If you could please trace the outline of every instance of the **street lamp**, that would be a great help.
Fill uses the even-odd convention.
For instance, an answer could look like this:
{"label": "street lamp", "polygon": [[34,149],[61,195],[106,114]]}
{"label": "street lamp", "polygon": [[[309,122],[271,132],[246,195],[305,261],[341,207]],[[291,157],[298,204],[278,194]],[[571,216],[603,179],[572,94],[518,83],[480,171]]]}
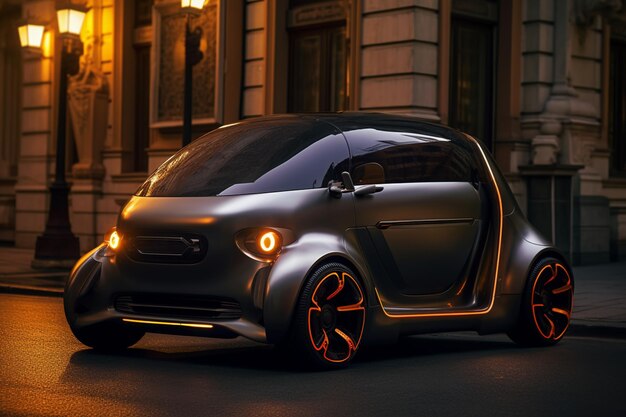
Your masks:
{"label": "street lamp", "polygon": [[199,48],[202,32],[201,27],[196,27],[192,31],[190,21],[192,16],[200,14],[207,0],[181,0],[181,8],[186,14],[185,53],[184,80],[184,103],[183,126],[183,136],[182,145],[185,146],[191,142],[192,106],[192,67],[202,60],[203,55]]}
{"label": "street lamp", "polygon": [[37,24],[30,22],[26,22],[19,26],[18,30],[20,41],[21,46],[26,50],[36,51],[40,51],[42,44],[43,37],[45,26],[43,25]]}
{"label": "street lamp", "polygon": [[57,116],[57,126],[55,170],[55,178],[50,187],[50,203],[48,217],[44,234],[37,237],[33,266],[70,266],[80,255],[79,239],[72,233],[69,218],[69,208],[68,199],[70,187],[66,180],[65,173],[67,112],[67,89],[68,77],[77,73],[79,69],[79,59],[83,52],[83,46],[80,38],[80,34],[87,9],[83,6],[64,1],[57,9],[58,34],[61,44],[60,77],[59,96]]}

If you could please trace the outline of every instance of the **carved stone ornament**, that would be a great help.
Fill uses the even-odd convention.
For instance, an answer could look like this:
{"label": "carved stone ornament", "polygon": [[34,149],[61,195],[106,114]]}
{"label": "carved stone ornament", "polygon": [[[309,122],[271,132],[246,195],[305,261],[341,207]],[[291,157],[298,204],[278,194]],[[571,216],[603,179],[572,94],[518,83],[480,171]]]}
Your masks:
{"label": "carved stone ornament", "polygon": [[608,20],[610,20],[617,16],[623,5],[621,0],[574,0],[572,11],[573,19],[577,26],[582,29],[586,29],[592,25],[595,17],[599,15]]}
{"label": "carved stone ornament", "polygon": [[98,68],[94,66],[91,53],[91,46],[88,46],[80,70],[76,75],[69,77],[68,92],[68,103],[71,122],[79,161],[71,168],[75,178],[92,178],[99,179],[104,176],[104,168],[102,164],[101,153],[107,132],[108,124],[109,88],[107,80],[103,73]]}
{"label": "carved stone ornament", "polygon": [[600,16],[607,22],[620,19],[619,14],[623,7],[622,0],[574,0],[572,11],[572,20],[576,25],[580,44],[584,43],[587,30],[592,26],[596,17]]}

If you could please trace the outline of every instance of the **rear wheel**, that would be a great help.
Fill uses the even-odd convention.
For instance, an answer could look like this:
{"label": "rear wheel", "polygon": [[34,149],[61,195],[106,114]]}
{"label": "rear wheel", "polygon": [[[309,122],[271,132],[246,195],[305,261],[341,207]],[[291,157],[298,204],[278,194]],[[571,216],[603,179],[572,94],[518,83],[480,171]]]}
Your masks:
{"label": "rear wheel", "polygon": [[78,340],[85,345],[101,351],[119,351],[127,348],[138,342],[146,333],[137,329],[133,329],[114,323],[103,323],[80,329],[72,329],[73,333]]}
{"label": "rear wheel", "polygon": [[293,323],[290,340],[294,359],[300,364],[310,365],[316,368],[330,369],[345,366],[353,359],[359,347],[363,334],[366,316],[364,292],[353,271],[339,263],[328,263],[318,268],[307,281],[299,299]]}
{"label": "rear wheel", "polygon": [[527,346],[547,346],[555,344],[562,339],[569,325],[573,306],[573,295],[574,283],[569,271],[562,262],[554,258],[546,258],[539,262],[532,270],[522,300],[519,319],[516,325],[508,334],[511,339],[519,344]]}

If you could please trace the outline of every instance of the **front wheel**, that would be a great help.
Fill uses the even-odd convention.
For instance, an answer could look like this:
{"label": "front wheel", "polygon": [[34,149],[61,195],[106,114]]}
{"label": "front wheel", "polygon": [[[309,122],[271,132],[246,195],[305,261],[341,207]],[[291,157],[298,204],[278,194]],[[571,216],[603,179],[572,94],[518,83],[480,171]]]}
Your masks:
{"label": "front wheel", "polygon": [[366,316],[364,292],[353,271],[340,263],[328,263],[315,270],[306,283],[298,301],[292,328],[290,340],[291,347],[297,361],[316,368],[331,369],[345,366],[354,358],[362,339]]}
{"label": "front wheel", "polygon": [[560,261],[554,258],[547,258],[540,261],[532,270],[523,296],[518,321],[513,329],[508,332],[509,337],[516,343],[527,346],[547,346],[556,344],[562,339],[569,325],[573,306],[573,298],[574,284],[568,268]]}

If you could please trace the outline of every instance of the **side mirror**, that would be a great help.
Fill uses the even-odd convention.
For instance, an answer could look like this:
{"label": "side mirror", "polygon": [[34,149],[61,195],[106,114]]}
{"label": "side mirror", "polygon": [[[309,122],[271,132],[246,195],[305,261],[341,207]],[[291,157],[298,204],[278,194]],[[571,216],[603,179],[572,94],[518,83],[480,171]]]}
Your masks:
{"label": "side mirror", "polygon": [[356,191],[350,174],[347,170],[342,173],[342,182],[330,182],[328,189],[331,196],[335,198],[340,198],[343,193]]}

